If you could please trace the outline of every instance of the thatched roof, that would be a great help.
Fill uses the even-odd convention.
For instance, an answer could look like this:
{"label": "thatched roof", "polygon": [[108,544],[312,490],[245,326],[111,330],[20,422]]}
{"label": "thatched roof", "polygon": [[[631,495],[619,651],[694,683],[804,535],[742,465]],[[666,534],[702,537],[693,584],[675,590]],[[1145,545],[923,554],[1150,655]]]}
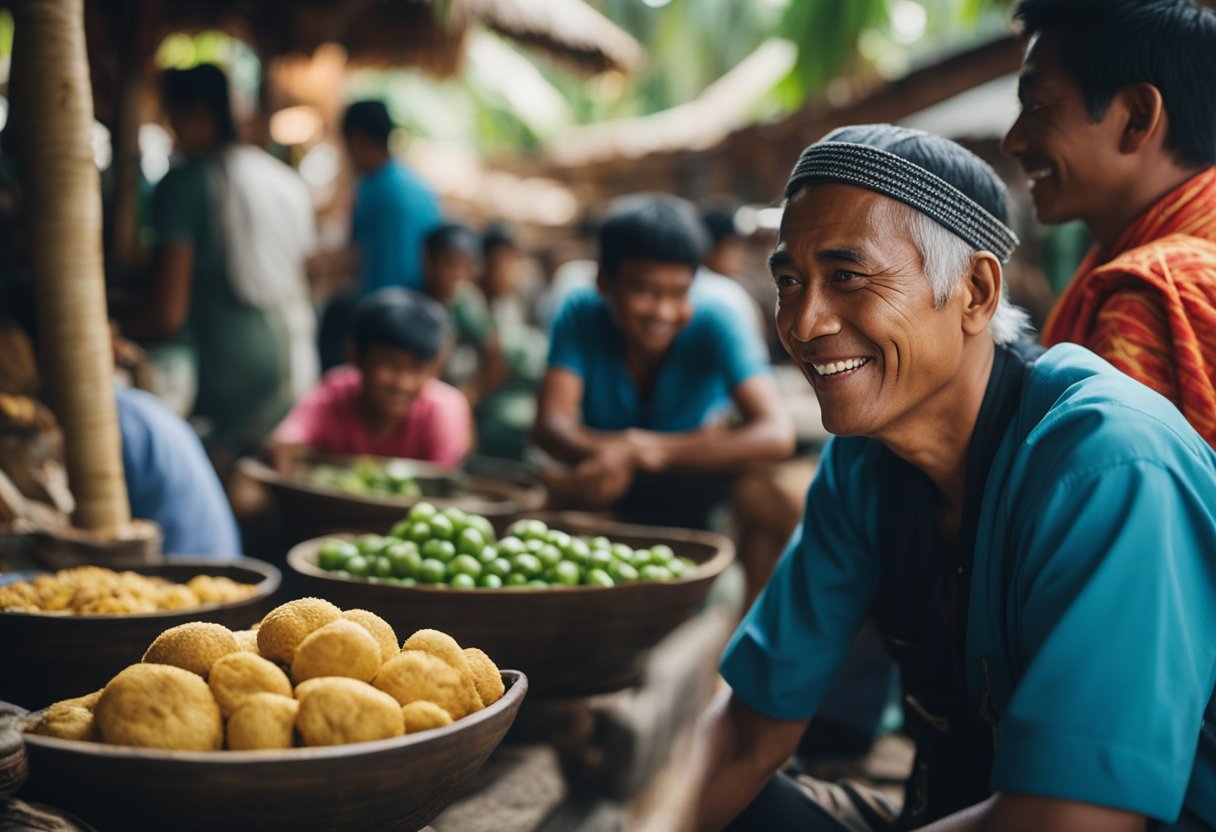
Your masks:
{"label": "thatched roof", "polygon": [[595,72],[611,69],[626,71],[634,70],[642,62],[643,50],[634,39],[593,8],[578,0],[463,0],[469,15],[507,37],[550,54],[575,66]]}

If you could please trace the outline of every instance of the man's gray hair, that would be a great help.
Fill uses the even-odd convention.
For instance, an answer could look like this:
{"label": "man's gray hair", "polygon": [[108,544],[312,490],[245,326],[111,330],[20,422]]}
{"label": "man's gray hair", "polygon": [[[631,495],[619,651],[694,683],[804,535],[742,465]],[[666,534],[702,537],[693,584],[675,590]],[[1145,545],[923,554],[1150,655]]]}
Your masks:
{"label": "man's gray hair", "polygon": [[[941,308],[954,294],[967,276],[971,258],[976,251],[971,245],[923,213],[902,203],[895,203],[904,215],[912,241],[922,258],[922,270],[932,286],[936,308]],[[1026,311],[1009,301],[1007,287],[1002,280],[1001,295],[997,309],[989,324],[989,330],[995,342],[1002,345],[1032,338],[1033,329]]]}

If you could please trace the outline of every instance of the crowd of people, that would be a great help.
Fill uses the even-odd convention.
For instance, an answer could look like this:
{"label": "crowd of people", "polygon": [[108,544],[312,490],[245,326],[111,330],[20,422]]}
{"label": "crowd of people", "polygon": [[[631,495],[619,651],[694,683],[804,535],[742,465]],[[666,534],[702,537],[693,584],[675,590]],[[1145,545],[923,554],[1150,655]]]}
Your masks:
{"label": "crowd of people", "polygon": [[[1002,147],[1023,165],[1040,222],[1082,221],[1095,243],[1038,337],[1009,297],[1003,270],[1020,241],[1010,226],[1006,187],[989,165],[954,141],[889,124],[840,127],[794,159],[770,267],[775,317],[739,285],[740,245],[730,209],[652,193],[620,197],[595,222],[596,259],[567,262],[548,279],[526,283],[524,247],[504,223],[479,229],[443,213],[439,199],[388,148],[394,126],[382,101],[349,104],[341,128],[356,173],[347,288],[326,298],[311,298],[306,270],[317,240],[303,184],[289,167],[237,139],[223,73],[213,66],[166,73],[162,93],[183,162],[157,185],[151,207],[155,252],[143,303],[119,318],[121,334],[146,343],[167,398],[180,397],[220,471],[236,455],[264,453],[285,472],[305,453],[395,455],[455,467],[474,452],[527,462],[547,484],[554,505],[602,511],[635,522],[709,529],[749,491],[736,486],[795,455],[797,432],[772,375],[769,332],[815,393],[829,434],[801,512],[764,511],[763,539],[791,542],[748,574],[750,605],[722,660],[723,688],[698,727],[697,762],[705,783],[690,811],[699,830],[1196,830],[1216,828],[1216,140],[1216,13],[1190,0],[1019,0],[1014,11],[1027,47],[1017,92],[1023,109]],[[806,744],[811,720],[851,719],[864,702],[883,704],[895,673],[917,755],[902,807],[856,783],[818,781],[786,765]],[[177,524],[189,483],[156,477],[158,442],[187,449],[197,472],[199,442],[153,397],[118,393],[131,496],[158,507],[157,489],[176,490],[165,531],[189,537]],[[170,551],[233,550],[232,523],[210,521],[220,536]],[[208,507],[220,493],[212,472],[185,477],[208,488]]]}

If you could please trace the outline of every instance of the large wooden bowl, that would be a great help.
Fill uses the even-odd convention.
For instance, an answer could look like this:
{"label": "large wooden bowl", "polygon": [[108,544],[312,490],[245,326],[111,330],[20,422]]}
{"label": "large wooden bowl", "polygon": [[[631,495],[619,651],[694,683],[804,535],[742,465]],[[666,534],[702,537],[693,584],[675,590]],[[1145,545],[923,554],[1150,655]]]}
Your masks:
{"label": "large wooden bowl", "polygon": [[[460,470],[451,470],[429,463],[413,460],[402,460],[412,471],[423,493],[421,497],[385,497],[357,495],[338,488],[308,482],[307,475],[313,466],[323,464],[346,466],[361,458],[350,456],[315,456],[301,462],[298,471],[289,476],[284,476],[254,457],[242,459],[239,464],[241,472],[266,488],[276,502],[285,525],[295,541],[315,535],[372,529],[387,529],[403,517],[416,502],[427,500],[441,509],[450,506],[491,518],[511,516],[540,509],[547,500],[547,491],[523,465],[503,460],[471,458]],[[384,462],[383,457],[360,457]]]}
{"label": "large wooden bowl", "polygon": [[170,829],[180,832],[291,830],[417,830],[439,814],[500,742],[514,720],[528,687],[525,675],[507,669],[501,673],[508,690],[495,704],[445,727],[393,739],[347,745],[274,751],[177,752],[121,747],[25,734],[30,778],[22,794],[23,799],[43,801],[70,811],[101,830]]}
{"label": "large wooden bowl", "polygon": [[699,566],[677,580],[664,583],[633,583],[610,587],[566,587],[463,590],[430,586],[407,587],[345,579],[320,569],[315,558],[322,538],[299,543],[288,553],[288,566],[303,591],[331,600],[341,608],[367,608],[389,621],[403,639],[418,628],[432,627],[451,634],[459,643],[479,646],[502,665],[521,668],[530,677],[534,696],[580,695],[618,690],[637,681],[645,652],[697,611],[714,581],[734,558],[734,546],[727,537],[706,532],[621,524],[574,513],[542,513],[531,515],[574,535],[603,535],[636,548],[665,542],[676,554],[696,561]]}
{"label": "large wooden bowl", "polygon": [[250,558],[227,562],[176,559],[162,564],[132,567],[130,571],[182,583],[199,574],[227,577],[239,582],[257,585],[251,597],[227,604],[209,604],[188,609],[136,615],[83,615],[0,612],[0,699],[32,709],[41,708],[56,700],[85,694],[104,686],[118,671],[139,660],[151,641],[167,628],[190,621],[216,622],[234,629],[247,629],[272,608],[271,597],[280,585],[282,574],[272,565]]}

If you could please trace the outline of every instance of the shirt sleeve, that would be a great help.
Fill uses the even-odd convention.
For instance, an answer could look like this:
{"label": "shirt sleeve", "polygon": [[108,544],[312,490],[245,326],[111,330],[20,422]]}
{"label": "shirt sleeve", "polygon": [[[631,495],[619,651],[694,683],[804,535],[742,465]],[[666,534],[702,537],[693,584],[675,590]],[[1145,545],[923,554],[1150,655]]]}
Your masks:
{"label": "shirt sleeve", "polygon": [[704,310],[710,327],[711,338],[726,376],[727,389],[732,390],[740,384],[755,376],[770,373],[770,366],[767,349],[755,327],[747,317],[751,310],[734,308],[717,301],[706,301]]}
{"label": "shirt sleeve", "polygon": [[1216,673],[1216,541],[1210,469],[1166,467],[1152,460],[1131,460],[1095,467],[1060,481],[1032,508],[1019,549],[1025,553],[1012,581],[1014,631],[1025,666],[999,721],[992,789],[1104,805],[1171,822],[1178,815],[1194,764],[1197,741]]}
{"label": "shirt sleeve", "polygon": [[755,710],[777,719],[800,720],[813,716],[840,669],[878,590],[880,566],[871,533],[876,503],[864,494],[871,479],[847,460],[860,441],[845,443],[833,438],[826,445],[817,474],[808,491],[803,522],[781,558],[768,584],[733,636],[722,663],[721,672],[739,698]]}
{"label": "shirt sleeve", "polygon": [[1177,404],[1181,401],[1174,352],[1172,348],[1173,339],[1162,303],[1154,292],[1141,289],[1127,289],[1114,293],[1104,301],[1094,320],[1094,327],[1085,340],[1084,345],[1119,369]]}
{"label": "shirt sleeve", "polygon": [[428,412],[425,430],[428,460],[447,467],[454,467],[469,453],[472,443],[472,420],[471,409],[464,394],[455,388],[447,387],[441,395],[436,395]]}
{"label": "shirt sleeve", "polygon": [[566,368],[585,380],[587,367],[587,339],[595,334],[588,331],[586,317],[582,312],[584,305],[582,292],[576,292],[568,297],[557,313],[550,330],[548,366]]}

